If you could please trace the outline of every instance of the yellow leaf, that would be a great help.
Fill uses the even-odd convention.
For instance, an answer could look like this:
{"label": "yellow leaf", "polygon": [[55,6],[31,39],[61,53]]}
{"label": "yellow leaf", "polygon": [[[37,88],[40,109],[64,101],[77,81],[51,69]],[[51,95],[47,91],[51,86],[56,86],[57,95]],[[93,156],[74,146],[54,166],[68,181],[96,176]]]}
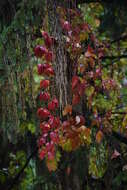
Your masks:
{"label": "yellow leaf", "polygon": [[83,125],[77,129],[78,132],[82,132],[86,130],[86,127]]}
{"label": "yellow leaf", "polygon": [[70,139],[64,140],[62,139],[61,143],[60,141],[60,146],[61,146],[63,150],[68,152],[72,151],[72,147]]}
{"label": "yellow leaf", "polygon": [[80,40],[83,41],[88,39],[88,33],[86,33],[84,32],[80,34]]}
{"label": "yellow leaf", "polygon": [[91,129],[84,126],[80,126],[82,127],[78,128],[78,133],[79,131],[81,136],[82,142],[82,143],[86,143],[88,146],[91,142]]}
{"label": "yellow leaf", "polygon": [[57,163],[56,159],[51,159],[53,160],[46,159],[46,164],[48,168],[49,171],[56,171],[57,167]]}
{"label": "yellow leaf", "polygon": [[100,20],[99,19],[95,19],[95,23],[98,28],[100,25]]}
{"label": "yellow leaf", "polygon": [[126,128],[127,124],[127,115],[125,115],[125,116],[122,123],[122,127],[125,128]]}
{"label": "yellow leaf", "polygon": [[86,128],[84,132],[85,137],[88,138],[89,137],[91,133],[91,129],[90,128]]}
{"label": "yellow leaf", "polygon": [[93,94],[95,89],[94,88],[93,86],[89,86],[85,89],[85,93],[87,97],[89,97]]}
{"label": "yellow leaf", "polygon": [[64,115],[70,114],[71,116],[72,112],[72,105],[67,104],[64,109],[63,112],[63,116],[66,116]]}
{"label": "yellow leaf", "polygon": [[96,142],[99,143],[102,141],[103,136],[103,132],[100,130],[99,130],[96,135]]}
{"label": "yellow leaf", "polygon": [[61,157],[61,155],[59,151],[57,151],[55,157],[57,162],[59,162]]}

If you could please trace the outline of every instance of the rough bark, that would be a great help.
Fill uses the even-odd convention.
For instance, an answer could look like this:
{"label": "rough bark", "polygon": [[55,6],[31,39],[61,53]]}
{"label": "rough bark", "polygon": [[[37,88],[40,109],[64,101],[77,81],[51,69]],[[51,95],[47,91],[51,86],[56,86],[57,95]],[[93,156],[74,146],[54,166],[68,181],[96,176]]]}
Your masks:
{"label": "rough bark", "polygon": [[55,58],[54,64],[55,72],[55,84],[56,82],[55,91],[56,91],[55,93],[57,96],[59,100],[60,107],[60,111],[61,113],[63,108],[67,103],[68,105],[69,100],[68,96],[69,90],[68,85],[67,68],[67,55],[64,48],[64,41],[62,33],[62,31],[60,23],[59,16],[57,12],[57,8],[59,4],[58,0],[51,0],[47,1],[47,2],[49,17],[49,22],[51,33],[51,35],[55,37],[57,39],[57,43],[58,44],[54,45],[54,53],[56,57]]}

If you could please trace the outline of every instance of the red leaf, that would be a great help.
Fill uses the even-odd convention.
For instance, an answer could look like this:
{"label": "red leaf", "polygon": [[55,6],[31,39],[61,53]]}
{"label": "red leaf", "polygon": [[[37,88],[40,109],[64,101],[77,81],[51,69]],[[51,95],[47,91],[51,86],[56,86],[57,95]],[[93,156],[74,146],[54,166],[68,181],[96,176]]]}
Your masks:
{"label": "red leaf", "polygon": [[58,128],[60,125],[60,118],[58,117],[55,118],[56,127]]}
{"label": "red leaf", "polygon": [[55,156],[54,152],[48,152],[48,160],[53,160]]}
{"label": "red leaf", "polygon": [[88,44],[88,48],[86,52],[85,53],[85,57],[89,57],[87,58],[91,57],[95,57],[94,51]]}
{"label": "red leaf", "polygon": [[100,143],[102,140],[103,136],[103,132],[100,130],[99,130],[96,135],[96,139],[97,143]]}
{"label": "red leaf", "polygon": [[54,75],[54,71],[52,67],[49,67],[45,69],[44,73],[47,75]]}
{"label": "red leaf", "polygon": [[48,50],[43,46],[37,45],[34,49],[35,56],[38,58],[41,58],[43,55],[47,54]]}
{"label": "red leaf", "polygon": [[50,98],[50,94],[46,92],[42,93],[40,93],[39,97],[40,101],[48,101]]}
{"label": "red leaf", "polygon": [[54,111],[56,106],[55,107],[55,103],[52,101],[48,103],[48,109],[52,111]]}
{"label": "red leaf", "polygon": [[40,149],[39,156],[39,157],[41,160],[44,159],[44,158],[46,154],[46,149],[42,149],[41,151]]}
{"label": "red leaf", "polygon": [[50,134],[50,138],[54,143],[58,143],[59,139],[59,137],[57,133],[52,131]]}
{"label": "red leaf", "polygon": [[85,123],[85,119],[82,115],[78,115],[78,117],[77,115],[75,119],[76,121],[76,125],[84,125]]}
{"label": "red leaf", "polygon": [[41,119],[47,119],[50,115],[49,109],[48,111],[46,108],[39,108],[37,112],[38,117]]}
{"label": "red leaf", "polygon": [[60,123],[60,121],[59,117],[55,117],[51,115],[48,121],[48,122],[52,128],[54,128],[59,127]]}
{"label": "red leaf", "polygon": [[70,127],[70,122],[68,121],[64,121],[62,124],[63,129],[68,129],[66,128]]}
{"label": "red leaf", "polygon": [[70,31],[71,30],[71,26],[69,22],[67,21],[61,20],[62,26],[62,28],[66,31]]}
{"label": "red leaf", "polygon": [[47,142],[46,145],[46,149],[49,153],[49,151],[53,152],[54,150],[54,144],[52,140],[51,142]]}
{"label": "red leaf", "polygon": [[42,71],[44,71],[43,66],[42,64],[38,64],[37,67],[39,76],[40,75],[44,72]]}
{"label": "red leaf", "polygon": [[46,61],[51,62],[53,59],[53,52],[52,51],[48,51],[45,55],[45,57]]}
{"label": "red leaf", "polygon": [[44,89],[48,87],[50,83],[50,81],[48,80],[41,80],[40,84],[40,88],[44,88]]}
{"label": "red leaf", "polygon": [[49,101],[48,108],[49,110],[53,111],[58,108],[58,101],[55,97],[50,103]]}
{"label": "red leaf", "polygon": [[40,123],[40,128],[43,132],[44,133],[48,133],[50,130],[50,125],[47,123]]}
{"label": "red leaf", "polygon": [[88,24],[84,23],[81,25],[81,29],[84,31],[89,32],[90,31],[89,26]]}
{"label": "red leaf", "polygon": [[44,31],[42,31],[42,35],[44,38],[45,39],[49,37],[48,33]]}
{"label": "red leaf", "polygon": [[66,170],[67,175],[69,176],[71,172],[71,167],[69,165]]}
{"label": "red leaf", "polygon": [[72,112],[72,105],[67,104],[64,109],[63,112],[63,116],[66,116],[64,115],[70,114],[71,116]]}
{"label": "red leaf", "polygon": [[121,154],[115,149],[111,157],[111,159],[114,159],[120,156]]}
{"label": "red leaf", "polygon": [[77,88],[78,92],[78,93],[81,97],[84,93],[85,85],[83,84],[79,84]]}
{"label": "red leaf", "polygon": [[100,77],[102,73],[101,72],[101,68],[97,68],[96,71],[95,75],[96,77]]}
{"label": "red leaf", "polygon": [[72,81],[72,89],[73,91],[75,87],[76,88],[80,81],[78,76],[73,76]]}
{"label": "red leaf", "polygon": [[41,137],[38,142],[38,147],[41,147],[44,143],[45,145],[46,139],[43,137]]}
{"label": "red leaf", "polygon": [[49,36],[47,32],[43,31],[42,32],[42,36],[44,37],[45,44],[49,49],[53,44],[53,39]]}
{"label": "red leaf", "polygon": [[54,103],[56,108],[58,108],[59,104],[58,105],[58,101],[55,97],[52,101]]}
{"label": "red leaf", "polygon": [[79,103],[80,101],[80,96],[78,95],[73,95],[72,104],[75,105]]}

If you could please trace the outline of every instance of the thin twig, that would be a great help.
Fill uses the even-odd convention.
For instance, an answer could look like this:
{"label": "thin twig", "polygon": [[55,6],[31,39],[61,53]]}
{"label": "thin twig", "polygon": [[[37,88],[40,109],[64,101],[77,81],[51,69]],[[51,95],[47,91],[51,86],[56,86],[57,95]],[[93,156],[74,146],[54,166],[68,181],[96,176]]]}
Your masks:
{"label": "thin twig", "polygon": [[124,35],[119,37],[109,42],[110,43],[115,43],[120,41],[123,40],[127,39],[127,34]]}
{"label": "thin twig", "polygon": [[106,56],[102,57],[102,60],[109,59],[111,60],[116,59],[127,58],[127,57],[126,53],[125,55],[115,56]]}
{"label": "thin twig", "polygon": [[118,114],[123,115],[127,114],[127,112],[110,112],[113,114]]}

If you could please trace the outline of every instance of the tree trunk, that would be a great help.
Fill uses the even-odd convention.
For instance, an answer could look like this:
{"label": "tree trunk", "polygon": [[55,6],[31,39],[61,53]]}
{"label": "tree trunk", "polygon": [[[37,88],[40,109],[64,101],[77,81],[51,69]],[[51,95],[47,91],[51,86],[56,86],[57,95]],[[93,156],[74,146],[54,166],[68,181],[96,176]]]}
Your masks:
{"label": "tree trunk", "polygon": [[[65,49],[65,43],[63,37],[62,29],[61,27],[59,15],[58,16],[57,10],[58,6],[67,7],[65,8],[70,8],[70,4],[69,3],[65,5],[64,3],[66,3],[64,1],[54,0],[47,0],[47,6],[50,30],[51,35],[57,40],[56,44],[54,44],[53,50],[56,57],[55,58],[54,64],[55,72],[55,82],[56,86],[53,90],[59,101],[60,107],[60,116],[62,116],[62,111],[65,105],[70,104],[71,104],[72,95],[71,92],[71,85],[70,87],[72,76],[74,75],[73,64],[73,60],[72,63]],[[71,171],[71,172],[68,176],[67,171],[67,167],[62,168],[58,176],[58,184],[59,190],[82,190],[82,186],[83,182],[82,181],[79,177],[77,173],[77,169],[76,167],[79,163],[78,164],[79,159],[75,160],[74,160],[70,163]],[[76,107],[76,112],[79,113],[83,114],[82,106],[82,102],[80,105]],[[87,167],[89,165],[86,165],[86,171],[84,171],[84,180],[86,174],[88,170]],[[66,162],[68,156],[66,152],[64,160]],[[64,157],[62,154],[62,158]],[[86,159],[85,154],[84,157]]]}
{"label": "tree trunk", "polygon": [[[64,47],[64,41],[61,27],[60,22],[59,16],[57,12],[57,9],[60,4],[58,0],[49,0],[47,1],[47,5],[49,16],[48,14],[49,19],[49,23],[51,35],[57,40],[57,44],[55,46],[54,44],[53,50],[56,57],[55,58],[54,64],[55,72],[55,84],[56,82],[55,90],[54,94],[55,93],[59,101],[60,107],[60,113],[61,113],[64,107],[64,106],[68,104],[70,100],[70,92],[68,84],[67,67],[67,54]],[[64,3],[62,3],[62,6],[64,6]]]}

